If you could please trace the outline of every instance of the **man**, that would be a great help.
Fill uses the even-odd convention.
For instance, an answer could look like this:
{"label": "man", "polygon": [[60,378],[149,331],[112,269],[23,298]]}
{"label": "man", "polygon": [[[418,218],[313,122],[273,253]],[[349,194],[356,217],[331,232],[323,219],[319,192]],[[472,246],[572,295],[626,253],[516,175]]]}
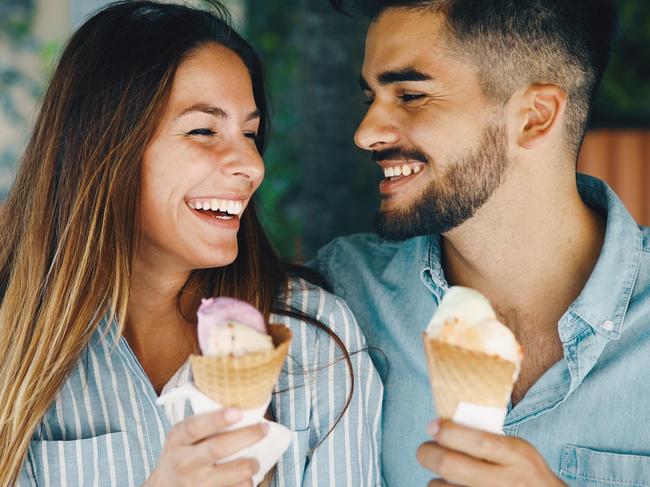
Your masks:
{"label": "man", "polygon": [[[576,162],[594,94],[605,69],[616,15],[609,0],[421,0],[377,2],[368,33],[360,83],[370,106],[354,137],[358,146],[369,151],[386,176],[380,184],[381,204],[375,221],[378,235],[360,235],[337,239],[321,250],[314,264],[350,304],[364,330],[385,383],[382,456],[384,479],[388,486],[422,485],[440,475],[431,485],[650,485],[650,400],[646,359],[650,352],[650,229],[638,227],[614,193],[601,181],[576,174]],[[450,285],[472,286],[486,295],[527,352],[504,425],[506,436],[492,435],[444,421],[427,422],[435,417],[421,335]]]}

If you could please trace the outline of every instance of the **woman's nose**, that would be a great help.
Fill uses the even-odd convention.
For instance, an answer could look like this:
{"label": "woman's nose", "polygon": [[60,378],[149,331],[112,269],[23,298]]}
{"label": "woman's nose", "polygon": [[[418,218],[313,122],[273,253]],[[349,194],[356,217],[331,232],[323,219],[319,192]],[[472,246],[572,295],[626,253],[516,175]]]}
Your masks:
{"label": "woman's nose", "polygon": [[222,166],[222,171],[228,175],[243,179],[255,184],[259,184],[264,176],[264,165],[263,160],[256,147],[250,140],[246,140],[243,145],[233,145],[230,151],[225,162]]}

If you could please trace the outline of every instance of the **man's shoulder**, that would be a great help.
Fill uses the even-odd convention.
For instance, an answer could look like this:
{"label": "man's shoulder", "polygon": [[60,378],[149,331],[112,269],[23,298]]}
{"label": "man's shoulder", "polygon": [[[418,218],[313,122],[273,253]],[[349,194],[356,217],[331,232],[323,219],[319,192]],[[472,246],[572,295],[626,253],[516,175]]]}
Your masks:
{"label": "man's shoulder", "polygon": [[364,266],[371,262],[374,268],[382,260],[390,259],[401,247],[404,243],[385,240],[373,233],[361,233],[341,237],[337,237],[319,250],[316,257],[309,265],[321,271],[328,270],[338,267],[346,267],[344,268]]}
{"label": "man's shoulder", "polygon": [[396,242],[383,239],[375,233],[358,233],[350,235],[335,238],[319,250],[319,254],[331,251],[340,250],[356,252],[363,251],[385,251],[391,249],[396,250],[403,242]]}

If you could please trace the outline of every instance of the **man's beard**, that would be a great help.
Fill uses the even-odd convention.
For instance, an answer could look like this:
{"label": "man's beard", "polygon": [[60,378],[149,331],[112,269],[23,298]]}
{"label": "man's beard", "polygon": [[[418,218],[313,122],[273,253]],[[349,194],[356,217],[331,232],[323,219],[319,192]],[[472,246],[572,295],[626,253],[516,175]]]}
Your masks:
{"label": "man's beard", "polygon": [[374,224],[376,232],[383,238],[397,241],[419,236],[444,233],[458,226],[473,216],[477,210],[483,206],[500,185],[509,163],[507,155],[505,125],[496,121],[487,123],[479,146],[470,154],[450,163],[445,174],[431,182],[418,199],[404,209],[385,211],[380,211],[375,215]]}

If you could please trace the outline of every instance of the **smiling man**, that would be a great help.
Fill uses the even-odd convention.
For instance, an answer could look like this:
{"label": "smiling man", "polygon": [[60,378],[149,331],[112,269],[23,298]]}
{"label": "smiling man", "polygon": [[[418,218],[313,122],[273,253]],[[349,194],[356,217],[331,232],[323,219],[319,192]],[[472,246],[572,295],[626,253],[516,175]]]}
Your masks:
{"label": "smiling man", "polygon": [[[616,15],[610,0],[370,0],[372,12],[360,82],[370,108],[354,136],[358,146],[369,151],[385,177],[379,187],[381,203],[375,222],[378,235],[365,234],[337,239],[321,250],[313,263],[348,301],[364,329],[385,384],[382,457],[384,480],[388,486],[421,485],[438,476],[431,485],[608,485],[650,485],[650,397],[645,393],[650,337],[650,230],[637,225],[617,197],[602,181],[576,174],[576,163],[594,95],[606,67]],[[486,295],[527,352],[508,410],[502,437],[435,419],[421,334],[451,284],[475,288]]]}

